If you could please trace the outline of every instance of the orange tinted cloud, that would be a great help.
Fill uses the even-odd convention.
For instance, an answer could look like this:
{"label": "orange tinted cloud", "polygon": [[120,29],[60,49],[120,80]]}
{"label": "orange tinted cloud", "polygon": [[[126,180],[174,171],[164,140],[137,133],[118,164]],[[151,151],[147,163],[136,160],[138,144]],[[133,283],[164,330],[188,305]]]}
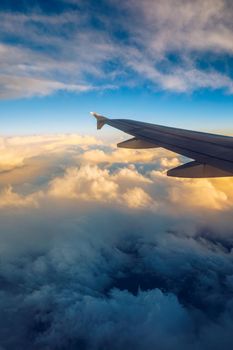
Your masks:
{"label": "orange tinted cloud", "polygon": [[[83,137],[78,135],[55,135],[53,136],[39,136],[7,138],[2,138],[0,145],[5,151],[6,156],[2,161],[2,170],[7,168],[7,160],[12,169],[9,173],[0,174],[2,189],[0,195],[0,207],[13,206],[39,206],[42,198],[58,200],[69,199],[80,201],[95,201],[134,208],[144,208],[151,210],[174,213],[182,211],[197,212],[215,210],[219,211],[230,210],[233,205],[233,178],[219,179],[178,179],[166,177],[166,170],[181,163],[179,158],[172,153],[161,149],[140,151],[118,149],[110,145],[103,148],[100,141],[88,136]],[[23,164],[27,165],[20,170],[16,167]]]}

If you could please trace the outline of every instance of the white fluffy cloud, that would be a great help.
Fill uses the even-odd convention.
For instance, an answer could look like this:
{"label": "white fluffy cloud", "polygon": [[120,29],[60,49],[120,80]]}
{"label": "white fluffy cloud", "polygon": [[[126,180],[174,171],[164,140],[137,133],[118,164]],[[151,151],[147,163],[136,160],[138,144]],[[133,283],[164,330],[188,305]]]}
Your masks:
{"label": "white fluffy cloud", "polygon": [[118,203],[124,206],[128,206],[132,208],[148,208],[152,206],[154,202],[152,198],[142,188],[138,187],[139,184],[152,183],[149,179],[139,174],[135,169],[133,170],[129,168],[124,168],[112,174],[107,169],[103,169],[93,166],[86,165],[79,168],[69,168],[63,177],[54,179],[49,185],[48,194],[58,198],[66,198],[91,201],[94,200],[103,202]]}
{"label": "white fluffy cloud", "polygon": [[71,168],[67,170],[65,175],[61,178],[56,178],[50,183],[49,194],[56,197],[67,198],[76,198],[81,200],[83,199],[108,201],[112,199],[117,197],[117,192],[118,186],[116,182],[112,181],[111,177],[106,169],[102,170],[95,166],[95,167],[86,166],[79,169],[75,168]]}

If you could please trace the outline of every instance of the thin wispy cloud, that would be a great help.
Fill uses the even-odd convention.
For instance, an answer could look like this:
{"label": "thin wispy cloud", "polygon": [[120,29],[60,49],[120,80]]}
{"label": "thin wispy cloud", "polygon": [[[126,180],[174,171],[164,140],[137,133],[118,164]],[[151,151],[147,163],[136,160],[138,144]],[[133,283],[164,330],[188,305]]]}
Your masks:
{"label": "thin wispy cloud", "polygon": [[[147,86],[152,89],[176,92],[188,92],[198,89],[222,89],[231,94],[233,90],[232,74],[227,63],[228,58],[233,54],[232,38],[233,30],[231,21],[233,10],[229,2],[224,0],[204,1],[139,1],[133,0],[126,3],[112,1],[104,6],[94,6],[91,2],[85,3],[81,1],[63,2],[62,9],[59,13],[43,13],[43,6],[28,6],[28,11],[11,13],[10,9],[0,12],[1,26],[0,32],[1,42],[1,98],[8,98],[50,94],[58,90],[80,92],[96,89],[108,89],[126,86]],[[115,16],[109,16],[108,11],[113,12]]]}

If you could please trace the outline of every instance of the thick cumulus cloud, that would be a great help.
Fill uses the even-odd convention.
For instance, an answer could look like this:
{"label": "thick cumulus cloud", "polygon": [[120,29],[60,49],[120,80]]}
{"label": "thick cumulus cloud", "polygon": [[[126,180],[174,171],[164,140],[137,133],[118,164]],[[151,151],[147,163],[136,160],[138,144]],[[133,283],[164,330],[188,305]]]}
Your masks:
{"label": "thick cumulus cloud", "polygon": [[179,92],[186,92],[204,88],[213,89],[223,89],[232,94],[233,89],[232,73],[229,69],[233,53],[232,34],[233,36],[232,19],[233,10],[231,2],[227,0],[174,0],[159,1],[147,0],[130,0],[126,2],[112,0],[99,3],[95,1],[55,1],[33,0],[29,3],[25,2],[15,11],[17,5],[14,0],[0,4],[0,19],[1,23],[0,34],[1,74],[0,81],[1,85],[0,98],[15,98],[39,95],[44,96],[59,90],[74,92],[82,92],[94,90],[113,89],[125,86],[149,86],[154,89]]}
{"label": "thick cumulus cloud", "polygon": [[74,147],[85,148],[85,146],[96,145],[100,144],[102,141],[96,141],[94,137],[88,136],[82,136],[74,134],[64,135],[66,134],[56,135],[40,136],[40,135],[20,137],[0,137],[0,149],[1,153],[0,166],[0,172],[8,171],[18,167],[24,166],[26,160],[46,153],[48,155],[56,156],[56,154],[60,154],[64,153],[68,149]]}
{"label": "thick cumulus cloud", "polygon": [[230,349],[232,345],[233,307],[233,264],[232,249],[233,245],[232,226],[233,184],[231,179],[205,180],[185,180],[168,178],[165,173],[167,168],[179,164],[181,159],[163,150],[129,151],[118,150],[112,145],[103,146],[97,139],[76,135],[50,135],[1,139],[1,145],[10,156],[9,161],[1,164],[0,217],[0,347],[7,350],[22,349],[156,349],[162,350],[177,349]]}

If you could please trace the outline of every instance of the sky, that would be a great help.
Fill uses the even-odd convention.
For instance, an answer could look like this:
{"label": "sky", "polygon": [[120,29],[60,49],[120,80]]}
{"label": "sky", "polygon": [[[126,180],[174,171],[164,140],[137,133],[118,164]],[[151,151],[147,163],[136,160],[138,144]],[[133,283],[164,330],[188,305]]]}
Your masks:
{"label": "sky", "polygon": [[93,110],[111,117],[129,118],[163,124],[232,134],[233,81],[232,60],[233,47],[232,40],[232,1],[215,0],[195,1],[170,0],[164,1],[123,1],[41,0],[24,1],[2,0],[0,6],[1,26],[0,30],[1,74],[0,108],[1,114],[1,135],[61,132],[75,132],[89,133],[93,132],[93,124],[89,119],[89,112]]}
{"label": "sky", "polygon": [[233,178],[203,179],[184,179],[167,177],[166,171],[185,162],[185,158],[160,148],[143,150],[117,148],[116,143],[126,139],[126,135],[107,126],[97,132],[96,122],[89,112],[96,111],[109,117],[128,118],[179,127],[233,134],[233,78],[232,63],[233,47],[232,2],[227,0],[169,0],[87,1],[75,0],[20,1],[1,0],[0,5],[0,215],[0,350],[155,350],[228,350],[232,348],[233,306]]}

